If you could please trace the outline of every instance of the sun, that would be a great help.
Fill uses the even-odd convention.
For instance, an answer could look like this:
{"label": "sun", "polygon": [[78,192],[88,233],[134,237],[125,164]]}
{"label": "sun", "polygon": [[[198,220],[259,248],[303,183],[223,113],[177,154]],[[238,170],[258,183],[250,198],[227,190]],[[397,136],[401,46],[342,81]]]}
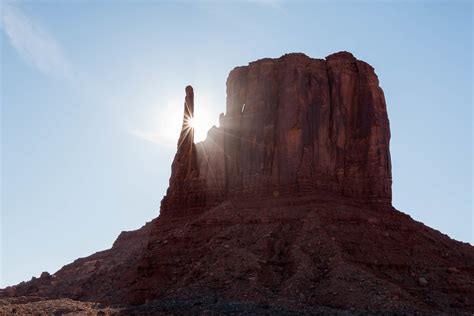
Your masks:
{"label": "sun", "polygon": [[196,127],[196,122],[194,118],[189,118],[187,123],[190,128],[195,129]]}
{"label": "sun", "polygon": [[[170,99],[163,107],[157,108],[155,112],[150,116],[155,119],[150,120],[149,129],[131,129],[130,132],[134,135],[145,140],[156,143],[163,146],[174,147],[179,139],[181,130],[183,126],[183,107],[181,98]],[[217,112],[215,106],[213,106],[212,98],[203,97],[197,98],[194,116],[185,120],[185,128],[192,129],[194,136],[194,142],[197,143],[205,140],[208,132],[213,126],[218,126],[218,116],[213,114]]]}
{"label": "sun", "polygon": [[203,105],[195,109],[194,117],[188,118],[186,121],[187,126],[193,130],[194,134],[194,141],[199,142],[205,140],[207,136],[207,133],[212,126],[217,124],[216,119],[211,116],[211,112],[208,107]]}

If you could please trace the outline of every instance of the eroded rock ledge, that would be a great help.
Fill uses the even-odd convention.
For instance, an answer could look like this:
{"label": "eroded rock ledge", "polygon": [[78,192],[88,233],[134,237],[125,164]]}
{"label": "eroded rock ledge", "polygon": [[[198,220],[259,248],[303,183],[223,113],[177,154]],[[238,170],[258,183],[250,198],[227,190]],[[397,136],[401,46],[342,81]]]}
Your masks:
{"label": "eroded rock ledge", "polygon": [[220,126],[211,129],[206,140],[195,145],[197,170],[190,171],[189,166],[177,161],[184,161],[182,151],[178,150],[173,165],[169,188],[162,202],[162,215],[174,210],[213,205],[230,197],[257,197],[263,195],[278,196],[299,193],[309,193],[323,190],[337,193],[347,196],[391,203],[391,166],[389,148],[390,132],[384,95],[373,68],[347,52],[339,52],[322,59],[314,59],[300,53],[288,54],[276,59],[262,59],[232,70],[227,81],[227,98],[226,113],[220,116]]}

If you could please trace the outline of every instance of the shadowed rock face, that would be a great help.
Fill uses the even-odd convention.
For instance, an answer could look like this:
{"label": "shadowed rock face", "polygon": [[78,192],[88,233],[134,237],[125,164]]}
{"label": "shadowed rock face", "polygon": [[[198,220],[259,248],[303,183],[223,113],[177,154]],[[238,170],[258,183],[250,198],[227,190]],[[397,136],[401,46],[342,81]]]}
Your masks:
{"label": "shadowed rock face", "polygon": [[[358,60],[349,53],[341,52],[329,56],[324,60],[310,58],[302,54],[289,54],[277,59],[263,59],[232,70],[227,81],[227,99],[226,114],[220,116],[220,127],[212,127],[206,140],[196,145],[198,172],[185,178],[179,177],[183,172],[181,164],[173,164],[170,186],[162,205],[164,214],[171,209],[215,204],[229,197],[247,197],[265,195],[285,195],[297,193],[309,193],[322,190],[339,193],[346,196],[372,199],[391,203],[391,169],[389,148],[390,132],[384,96],[372,67],[366,63]],[[185,193],[173,188],[186,187]],[[179,150],[175,160],[180,158]]]}
{"label": "shadowed rock face", "polygon": [[0,297],[63,298],[112,304],[145,304],[139,308],[152,315],[155,307],[170,311],[163,300],[189,300],[212,303],[205,310],[223,311],[219,302],[236,301],[254,306],[267,306],[269,314],[278,314],[282,307],[314,314],[321,314],[320,306],[349,310],[357,309],[381,313],[412,314],[416,311],[441,311],[451,314],[474,311],[474,249],[471,245],[455,241],[396,210],[391,204],[390,132],[383,93],[371,66],[354,58],[351,54],[343,52],[328,56],[325,60],[310,58],[302,54],[289,54],[277,59],[263,59],[232,70],[227,81],[227,109],[220,119],[220,127],[212,127],[205,142],[194,144],[192,130],[187,128],[186,120],[194,115],[194,92],[190,86],[186,88],[183,124],[167,193],[163,199],[160,216],[136,231],[121,233],[112,248],[75,261],[53,274],[43,273],[40,277],[0,291]]}
{"label": "shadowed rock face", "polygon": [[196,180],[199,176],[199,171],[197,167],[197,158],[196,147],[194,143],[194,131],[190,123],[194,116],[194,92],[192,86],[187,86],[185,89],[186,94],[184,104],[182,128],[177,146],[177,151],[172,166],[172,176],[170,180],[168,191],[172,193],[178,200],[186,196],[190,191],[195,190],[196,184]]}

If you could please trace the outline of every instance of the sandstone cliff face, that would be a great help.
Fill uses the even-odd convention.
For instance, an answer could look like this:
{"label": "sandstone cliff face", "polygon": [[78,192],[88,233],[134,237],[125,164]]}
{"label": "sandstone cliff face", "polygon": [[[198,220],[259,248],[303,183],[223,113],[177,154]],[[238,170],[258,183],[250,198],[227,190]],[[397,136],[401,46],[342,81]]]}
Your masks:
{"label": "sandstone cliff face", "polygon": [[[235,69],[228,76],[226,114],[220,116],[220,126],[211,129],[206,140],[196,145],[198,171],[195,176],[188,176],[184,183],[178,175],[183,172],[178,165],[173,165],[170,187],[162,205],[164,214],[170,209],[179,209],[214,204],[228,197],[257,197],[263,194],[276,196],[325,190],[343,195],[391,203],[391,171],[389,147],[390,133],[384,95],[373,69],[370,65],[355,58],[349,53],[341,52],[329,56],[324,60],[310,58],[302,54],[289,54],[277,59],[263,59]],[[184,195],[172,188],[186,188]]]}
{"label": "sandstone cliff face", "polygon": [[44,273],[41,277],[0,291],[0,297],[65,298],[109,304],[147,304],[139,310],[152,315],[147,307],[163,307],[156,299],[174,299],[211,301],[215,312],[226,301],[245,302],[267,307],[269,314],[282,314],[281,307],[290,308],[297,314],[321,314],[319,307],[330,307],[356,313],[369,310],[374,314],[413,314],[418,311],[458,314],[474,311],[474,247],[454,240],[414,220],[391,206],[391,175],[389,145],[390,134],[384,96],[372,67],[344,52],[328,56],[325,60],[313,59],[301,54],[290,54],[277,59],[263,59],[232,70],[227,82],[227,110],[221,117],[219,127],[212,127],[205,142],[194,144],[193,135],[186,122],[194,113],[194,92],[190,86],[186,88],[183,127],[173,165],[169,188],[163,200],[160,216],[138,230],[121,234],[112,248],[75,261],[51,275]]}

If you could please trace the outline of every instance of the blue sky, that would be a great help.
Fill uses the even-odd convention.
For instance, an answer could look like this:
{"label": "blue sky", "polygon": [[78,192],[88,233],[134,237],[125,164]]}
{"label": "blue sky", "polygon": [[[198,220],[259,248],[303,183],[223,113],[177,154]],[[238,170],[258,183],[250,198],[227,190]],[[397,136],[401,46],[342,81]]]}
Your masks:
{"label": "blue sky", "polygon": [[303,52],[312,57],[322,58],[334,52],[346,50],[375,67],[386,96],[392,133],[393,203],[400,210],[455,239],[474,243],[472,203],[472,176],[473,6],[471,1],[395,1],[345,2],[256,0],[252,1],[2,1],[1,24],[1,271],[0,287],[26,280],[45,271],[53,272],[75,259],[109,247],[121,231],[136,229],[159,214],[159,203],[167,187],[179,124],[185,85],[191,84],[195,87],[197,116],[202,118],[198,138],[218,120],[218,115],[225,110],[225,79],[232,68],[263,57],[278,57],[287,52]]}

